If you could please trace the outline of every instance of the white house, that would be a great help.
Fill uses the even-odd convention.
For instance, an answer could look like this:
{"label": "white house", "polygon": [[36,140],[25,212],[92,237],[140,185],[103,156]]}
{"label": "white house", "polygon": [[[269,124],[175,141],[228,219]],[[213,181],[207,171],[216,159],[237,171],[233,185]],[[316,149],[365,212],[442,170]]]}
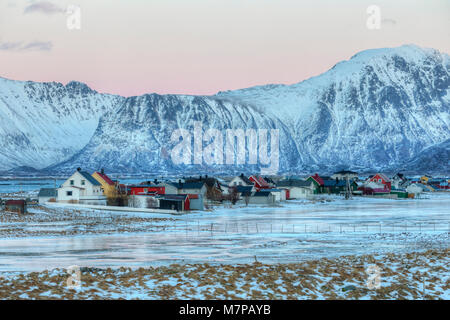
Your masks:
{"label": "white house", "polygon": [[232,179],[229,184],[229,187],[246,186],[252,186],[255,184],[245,176],[242,174],[239,176],[237,176]]}
{"label": "white house", "polygon": [[307,181],[295,179],[291,179],[287,180],[282,180],[277,183],[277,188],[286,190],[285,193],[285,199],[304,199],[308,198],[313,197],[314,193],[314,187],[312,181]]}
{"label": "white house", "polygon": [[57,192],[57,202],[75,203],[97,205],[106,205],[106,196],[104,196],[101,184],[87,172],[82,171],[79,167],[76,172],[61,185]]}
{"label": "white house", "polygon": [[391,183],[393,188],[398,189],[406,188],[408,185],[408,181],[406,177],[401,173],[398,173],[391,178]]}

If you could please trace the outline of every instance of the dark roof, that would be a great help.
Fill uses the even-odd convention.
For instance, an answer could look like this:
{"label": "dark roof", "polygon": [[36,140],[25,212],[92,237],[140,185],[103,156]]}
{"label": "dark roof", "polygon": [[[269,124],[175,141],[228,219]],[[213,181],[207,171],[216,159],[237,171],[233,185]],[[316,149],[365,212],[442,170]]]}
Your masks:
{"label": "dark roof", "polygon": [[405,174],[403,174],[399,172],[400,173],[398,173],[392,178],[399,177],[401,179],[406,179],[404,175]]}
{"label": "dark roof", "polygon": [[174,183],[169,183],[178,189],[201,189],[205,184],[205,182],[189,182],[181,183],[178,182]]}
{"label": "dark roof", "polygon": [[275,182],[269,177],[265,177],[263,178],[267,183],[271,184],[275,184]]}
{"label": "dark roof", "polygon": [[57,189],[53,188],[41,188],[39,192],[38,197],[57,197]]}
{"label": "dark roof", "polygon": [[78,171],[82,176],[92,184],[95,186],[101,186],[101,184],[87,172],[85,171]]}
{"label": "dark roof", "polygon": [[280,181],[277,183],[277,187],[308,187],[310,186],[312,182],[310,181],[301,180],[295,179],[290,179],[288,180],[284,180]]}
{"label": "dark roof", "polygon": [[258,192],[256,192],[252,195],[255,197],[267,197],[271,194],[270,192],[260,191]]}
{"label": "dark roof", "polygon": [[344,180],[340,180],[336,181],[335,179],[332,179],[328,180],[324,180],[324,187],[345,187],[346,185],[346,181]]}
{"label": "dark roof", "polygon": [[239,177],[240,178],[247,184],[253,185],[254,183],[245,176],[246,175],[241,174]]}
{"label": "dark roof", "polygon": [[179,195],[177,194],[165,194],[167,195],[162,195],[158,198],[162,198],[166,200],[183,200],[183,201],[187,199],[188,195],[186,194]]}
{"label": "dark roof", "polygon": [[218,181],[216,178],[210,177],[204,177],[200,178],[189,178],[185,179],[186,184],[187,183],[196,182],[203,182],[209,187],[214,187]]}
{"label": "dark roof", "polygon": [[24,200],[6,200],[5,204],[8,206],[9,205],[22,205],[20,206],[26,205],[26,201]]}
{"label": "dark roof", "polygon": [[353,171],[347,170],[342,170],[334,173],[335,174],[356,174],[358,173]]}
{"label": "dark roof", "polygon": [[240,193],[245,192],[251,192],[253,188],[253,186],[236,186],[237,193],[238,192]]}

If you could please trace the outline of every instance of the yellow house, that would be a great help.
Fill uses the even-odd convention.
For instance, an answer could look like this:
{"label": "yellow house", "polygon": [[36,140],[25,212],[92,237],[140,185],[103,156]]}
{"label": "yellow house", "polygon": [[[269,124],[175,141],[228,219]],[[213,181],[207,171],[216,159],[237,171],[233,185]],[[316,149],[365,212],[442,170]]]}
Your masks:
{"label": "yellow house", "polygon": [[421,177],[420,180],[423,184],[428,184],[428,181],[432,179],[432,177],[427,175],[425,175]]}
{"label": "yellow house", "polygon": [[116,190],[116,186],[114,182],[105,174],[103,169],[102,168],[101,172],[97,172],[97,171],[92,174],[92,177],[98,181],[101,185],[104,192],[104,195],[109,198],[113,197],[117,194]]}

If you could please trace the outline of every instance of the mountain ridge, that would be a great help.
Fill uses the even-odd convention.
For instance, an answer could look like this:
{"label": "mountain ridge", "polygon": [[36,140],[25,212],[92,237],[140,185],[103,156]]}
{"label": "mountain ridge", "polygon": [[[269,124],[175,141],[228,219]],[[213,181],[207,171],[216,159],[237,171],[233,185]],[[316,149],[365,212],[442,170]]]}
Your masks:
{"label": "mountain ridge", "polygon": [[[86,125],[75,128],[86,131],[78,143],[73,143],[66,151],[57,150],[57,155],[49,158],[61,160],[39,167],[59,171],[79,166],[106,167],[137,172],[141,167],[153,171],[160,169],[167,173],[191,169],[174,167],[168,159],[159,157],[158,151],[169,145],[170,131],[181,127],[192,128],[192,122],[203,119],[205,127],[217,126],[221,131],[230,128],[242,128],[279,129],[282,134],[280,160],[280,172],[296,172],[310,170],[329,170],[345,167],[360,170],[378,170],[395,167],[416,156],[425,148],[441,143],[450,137],[450,75],[450,56],[434,49],[422,48],[412,45],[406,46],[365,50],[354,55],[349,60],[341,61],[325,73],[291,85],[273,84],[220,92],[214,95],[159,95],[154,93],[130,97],[99,93],[80,82],[72,81],[65,85],[54,83],[45,86],[55,87],[64,86],[65,95],[55,97],[42,90],[27,98],[35,103],[38,96],[46,107],[56,105],[57,109],[49,112],[59,115],[62,103],[68,101],[72,109],[66,111],[68,120],[61,123],[64,139],[75,131],[64,132],[71,121],[85,120]],[[241,166],[227,168],[218,166],[196,168],[209,172],[238,171],[246,168]],[[112,153],[118,132],[133,143],[122,144],[123,148]],[[94,108],[92,119],[84,119],[79,113]],[[4,101],[4,88],[0,79],[0,115]],[[26,162],[16,158],[17,166],[30,166],[36,159]],[[108,152],[95,152],[97,161],[90,156],[99,146]],[[140,135],[147,137],[148,141],[139,141],[134,138]],[[148,145],[139,156],[140,144]],[[244,119],[251,119],[252,125],[248,126]],[[145,121],[152,121],[157,125],[146,125]],[[141,119],[134,118],[134,113],[142,115]],[[173,120],[165,115],[175,113]],[[126,158],[135,159],[135,164],[130,163]],[[0,120],[0,137],[3,125]],[[30,86],[40,86],[31,82]]]}

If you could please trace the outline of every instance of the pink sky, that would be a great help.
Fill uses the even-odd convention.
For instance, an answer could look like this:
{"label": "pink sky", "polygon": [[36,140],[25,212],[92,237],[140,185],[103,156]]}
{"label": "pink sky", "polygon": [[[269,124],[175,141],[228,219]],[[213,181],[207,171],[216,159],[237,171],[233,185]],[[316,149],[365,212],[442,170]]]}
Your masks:
{"label": "pink sky", "polygon": [[[72,80],[84,82],[97,91],[128,96],[154,92],[159,93],[213,94],[219,91],[270,83],[295,83],[325,71],[341,60],[348,59],[358,51],[373,48],[398,46],[411,43],[450,53],[450,0],[379,1],[351,0],[344,1],[254,0],[84,0],[57,1],[0,0],[0,76],[16,80],[55,81],[66,83]],[[81,7],[81,30],[69,30],[66,25],[67,15],[64,11],[70,3]],[[367,7],[376,3],[381,9],[382,26],[380,30],[370,30],[366,27]]]}

